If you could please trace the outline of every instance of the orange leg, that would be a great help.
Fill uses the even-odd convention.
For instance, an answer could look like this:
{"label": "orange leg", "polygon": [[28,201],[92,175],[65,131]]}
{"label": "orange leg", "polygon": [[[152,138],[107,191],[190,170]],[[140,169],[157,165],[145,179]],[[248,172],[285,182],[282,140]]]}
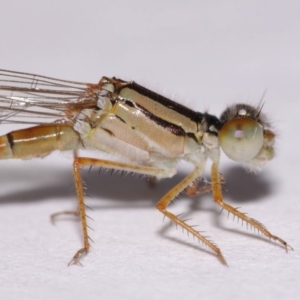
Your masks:
{"label": "orange leg", "polygon": [[55,222],[55,220],[58,216],[63,215],[70,215],[79,216],[79,212],[77,211],[78,212],[72,211],[63,211],[55,213],[50,216],[51,223],[54,224]]}
{"label": "orange leg", "polygon": [[90,247],[87,226],[87,219],[85,210],[84,195],[81,176],[80,171],[81,164],[80,163],[80,158],[76,157],[73,164],[73,173],[75,182],[75,186],[77,194],[78,204],[78,212],[82,226],[83,234],[84,245],[83,248],[79,249],[76,253],[73,258],[69,263],[68,265],[74,264],[78,264],[81,265],[80,260],[83,254],[87,253]]}
{"label": "orange leg", "polygon": [[195,230],[193,226],[188,225],[186,222],[170,212],[166,209],[170,202],[179,194],[194,182],[202,173],[204,166],[197,167],[186,177],[178,184],[174,187],[165,195],[161,199],[157,204],[156,208],[172,221],[176,224],[180,226],[185,229],[195,237],[201,241],[213,251],[215,252],[222,263],[226,265],[226,262],[222,254],[220,249],[212,242],[205,237],[196,230]]}
{"label": "orange leg", "polygon": [[124,163],[105,160],[89,158],[85,157],[75,157],[73,165],[73,170],[76,190],[77,194],[78,202],[78,212],[74,212],[68,211],[59,213],[52,215],[52,219],[59,215],[66,213],[66,214],[70,214],[79,215],[82,227],[83,235],[83,248],[79,249],[75,254],[69,265],[74,264],[81,265],[80,260],[81,257],[88,252],[90,248],[88,232],[87,218],[85,210],[84,195],[81,176],[80,171],[80,167],[85,166],[97,166],[112,169],[125,171],[138,173],[151,176],[160,177],[167,177],[174,172],[167,169],[161,169],[154,167],[139,165],[135,165]]}
{"label": "orange leg", "polygon": [[[211,183],[207,183],[200,187],[199,188],[199,183],[201,179],[202,178],[197,178],[192,184],[185,189],[185,191],[188,196],[197,196],[203,194],[207,192],[211,192],[212,190],[212,185]],[[224,185],[225,183],[225,179],[220,173],[220,181],[221,185]]]}
{"label": "orange leg", "polygon": [[239,211],[235,208],[223,202],[221,187],[220,177],[218,169],[218,165],[215,163],[213,163],[211,170],[212,187],[213,197],[215,202],[221,207],[244,221],[255,228],[269,238],[279,242],[285,247],[286,251],[294,249],[289,245],[282,239],[270,233],[261,223],[256,220],[249,217],[246,214]]}

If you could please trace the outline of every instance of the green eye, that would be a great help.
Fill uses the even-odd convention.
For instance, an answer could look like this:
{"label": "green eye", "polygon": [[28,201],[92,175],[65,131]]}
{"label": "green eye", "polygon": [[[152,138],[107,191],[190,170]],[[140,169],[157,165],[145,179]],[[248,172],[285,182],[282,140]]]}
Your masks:
{"label": "green eye", "polygon": [[254,120],[250,118],[237,118],[229,121],[224,124],[219,133],[219,142],[222,149],[227,156],[233,160],[240,162],[247,162],[251,160],[259,153],[263,146],[264,138],[263,127],[259,123]]}

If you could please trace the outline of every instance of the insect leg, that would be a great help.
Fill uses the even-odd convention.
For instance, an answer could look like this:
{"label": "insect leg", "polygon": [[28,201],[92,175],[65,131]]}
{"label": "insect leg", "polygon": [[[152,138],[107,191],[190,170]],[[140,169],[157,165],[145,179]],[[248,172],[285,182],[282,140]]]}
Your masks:
{"label": "insect leg", "polygon": [[173,214],[166,209],[170,202],[179,194],[185,189],[189,186],[203,173],[204,163],[203,166],[196,166],[196,168],[178,184],[174,187],[166,194],[161,198],[156,207],[160,211],[167,217],[176,224],[187,230],[187,231],[200,240],[212,250],[216,253],[221,262],[226,265],[226,262],[222,254],[220,249],[212,242],[207,238],[201,234],[191,226],[177,216]]}
{"label": "insect leg", "polygon": [[73,164],[73,172],[78,203],[78,212],[80,219],[82,227],[84,244],[83,248],[79,249],[76,253],[73,258],[69,263],[68,265],[74,264],[78,264],[81,265],[80,260],[81,256],[86,253],[87,253],[90,247],[87,226],[87,219],[85,210],[84,195],[80,170],[81,165],[78,157],[75,157]]}
{"label": "insect leg", "polygon": [[[197,196],[212,191],[212,186],[211,182],[205,182],[205,184],[203,186],[199,187],[199,185],[201,178],[197,178],[192,184],[185,189],[186,194],[189,196]],[[225,183],[225,179],[220,173],[220,179],[221,185],[224,185]]]}
{"label": "insect leg", "polygon": [[[77,194],[78,202],[78,214],[80,218],[82,227],[83,235],[83,248],[79,249],[74,256],[68,265],[75,264],[81,264],[80,259],[82,255],[88,252],[90,247],[89,240],[88,232],[87,228],[88,228],[87,224],[84,199],[84,195],[81,176],[80,171],[80,167],[90,165],[97,166],[112,169],[125,171],[138,173],[151,176],[160,177],[169,177],[175,174],[173,170],[172,170],[140,165],[135,165],[119,162],[97,159],[90,158],[86,157],[75,157],[73,165],[73,170],[76,190]],[[66,211],[67,214],[75,214],[77,213]]]}
{"label": "insect leg", "polygon": [[55,223],[55,219],[59,216],[64,215],[72,215],[77,216],[79,215],[78,211],[62,211],[55,213],[51,214],[50,219],[51,223],[53,224]]}
{"label": "insect leg", "polygon": [[272,234],[258,221],[254,219],[249,217],[244,213],[241,212],[235,208],[223,202],[220,177],[217,163],[213,163],[212,166],[211,170],[212,190],[214,201],[221,207],[244,221],[255,228],[269,238],[279,242],[285,247],[286,251],[290,250],[294,249],[289,245],[282,239]]}

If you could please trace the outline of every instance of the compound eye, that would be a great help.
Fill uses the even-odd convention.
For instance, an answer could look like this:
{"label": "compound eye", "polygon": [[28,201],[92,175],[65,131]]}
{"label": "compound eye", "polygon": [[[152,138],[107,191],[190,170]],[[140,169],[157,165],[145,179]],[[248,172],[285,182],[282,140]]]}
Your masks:
{"label": "compound eye", "polygon": [[240,162],[246,162],[250,161],[259,153],[262,148],[264,140],[264,136],[263,127],[259,123],[254,120],[250,118],[235,118],[225,123],[219,132],[219,142],[222,149],[227,156],[233,160]]}

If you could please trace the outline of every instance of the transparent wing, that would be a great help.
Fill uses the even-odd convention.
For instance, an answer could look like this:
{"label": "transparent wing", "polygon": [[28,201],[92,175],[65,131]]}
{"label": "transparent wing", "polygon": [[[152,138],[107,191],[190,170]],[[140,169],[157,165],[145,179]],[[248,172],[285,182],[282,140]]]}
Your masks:
{"label": "transparent wing", "polygon": [[100,91],[97,84],[82,83],[57,79],[33,74],[10,71],[0,69],[0,123],[16,123],[39,124],[52,122],[55,120],[73,120],[83,108],[96,108],[98,96]]}

